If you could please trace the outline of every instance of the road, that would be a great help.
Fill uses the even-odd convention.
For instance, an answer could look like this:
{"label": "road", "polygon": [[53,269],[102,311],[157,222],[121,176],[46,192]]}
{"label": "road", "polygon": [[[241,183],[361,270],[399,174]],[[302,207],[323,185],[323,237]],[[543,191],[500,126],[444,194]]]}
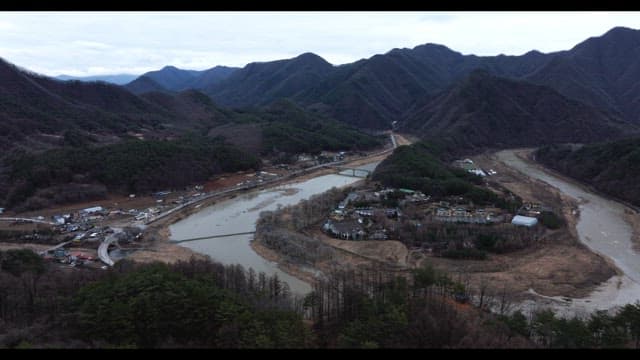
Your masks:
{"label": "road", "polygon": [[25,221],[39,223],[50,225],[55,225],[57,224],[52,222],[41,220],[33,219],[29,218],[9,217],[0,217],[0,221]]}
{"label": "road", "polygon": [[101,243],[98,249],[98,255],[101,261],[106,264],[110,266],[114,266],[114,261],[110,258],[108,253],[108,249],[111,244],[116,241],[115,234],[116,233],[112,234],[111,234],[104,239]]}

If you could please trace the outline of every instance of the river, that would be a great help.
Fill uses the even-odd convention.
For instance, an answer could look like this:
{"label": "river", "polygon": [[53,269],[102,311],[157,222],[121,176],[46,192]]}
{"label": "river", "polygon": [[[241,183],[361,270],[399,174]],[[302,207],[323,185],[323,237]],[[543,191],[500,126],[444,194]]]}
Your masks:
{"label": "river", "polygon": [[575,315],[582,316],[598,310],[610,310],[622,305],[640,300],[640,254],[633,250],[631,240],[632,228],[624,219],[624,211],[626,206],[593,193],[578,184],[564,180],[545,171],[538,165],[527,162],[516,156],[514,150],[507,150],[496,153],[497,158],[512,168],[528,176],[545,182],[558,189],[563,193],[579,201],[580,215],[576,226],[579,240],[593,251],[607,257],[613,261],[618,268],[625,273],[621,276],[614,276],[600,286],[586,298],[574,298],[569,301],[562,297],[553,297],[539,296],[539,300],[534,303],[529,301],[522,304],[524,309],[537,306],[550,307],[557,311],[560,315],[569,316]]}
{"label": "river", "polygon": [[[261,211],[275,210],[279,206],[293,205],[316,194],[324,192],[333,187],[340,187],[352,184],[362,179],[361,178],[332,174],[317,177],[304,181],[252,192],[240,195],[232,199],[226,200],[205,208],[175,223],[170,226],[171,240],[179,240],[211,236],[251,232],[255,231],[255,224]],[[266,260],[253,251],[249,244],[254,235],[246,234],[184,242],[179,244],[197,252],[208,255],[213,259],[224,264],[240,264],[246,268],[252,268],[257,272],[264,272],[268,275],[277,274],[280,279],[286,281],[293,293],[303,295],[311,291],[311,286],[307,283],[285,273],[277,267],[277,263]],[[371,171],[379,163],[375,162],[360,167]]]}

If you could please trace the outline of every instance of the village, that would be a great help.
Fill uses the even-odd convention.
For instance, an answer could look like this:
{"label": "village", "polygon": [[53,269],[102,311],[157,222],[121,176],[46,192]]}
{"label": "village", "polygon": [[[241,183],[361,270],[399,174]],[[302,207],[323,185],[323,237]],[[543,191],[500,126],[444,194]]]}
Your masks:
{"label": "village", "polygon": [[[317,168],[329,163],[340,162],[351,156],[357,156],[362,154],[349,154],[344,151],[329,152],[325,151],[317,155],[298,154],[292,164],[272,164],[267,161],[261,171],[227,174],[211,180],[206,184],[197,185],[178,190],[165,190],[146,195],[130,194],[117,202],[98,201],[96,205],[80,209],[74,208],[65,211],[52,209],[24,214],[5,213],[4,208],[0,209],[2,229],[21,234],[17,241],[52,245],[39,253],[45,260],[69,267],[103,269],[143,246],[139,241],[147,224],[152,222],[166,214],[220,193],[251,189],[286,178],[303,174],[311,168]],[[106,248],[102,259],[99,255],[101,243]],[[114,250],[109,253],[105,251],[110,248]]]}
{"label": "village", "polygon": [[[408,222],[417,227],[437,223],[494,225],[507,224],[514,226],[533,227],[538,224],[538,218],[544,212],[553,211],[550,207],[537,203],[524,203],[514,212],[495,206],[478,206],[463,196],[450,196],[443,198],[433,198],[429,195],[412,189],[396,188],[377,189],[376,185],[370,184],[351,192],[339,203],[322,224],[322,231],[335,238],[346,240],[388,240],[393,239],[390,234],[396,230],[402,222]],[[469,159],[455,161],[453,165],[482,177],[496,175],[496,171],[492,169],[484,170],[478,167]]]}

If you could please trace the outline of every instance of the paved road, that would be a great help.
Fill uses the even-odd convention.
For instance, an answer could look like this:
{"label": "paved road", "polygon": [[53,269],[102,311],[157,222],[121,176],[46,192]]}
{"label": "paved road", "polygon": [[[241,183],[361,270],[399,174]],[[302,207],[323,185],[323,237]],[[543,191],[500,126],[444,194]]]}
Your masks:
{"label": "paved road", "polygon": [[46,224],[51,225],[55,225],[57,224],[52,222],[41,220],[33,219],[29,218],[9,217],[0,217],[0,221],[27,221],[32,222]]}
{"label": "paved road", "polygon": [[59,248],[63,247],[68,244],[72,242],[73,241],[67,241],[59,244],[46,250],[45,251],[45,252],[49,252],[54,251]]}
{"label": "paved road", "polygon": [[98,249],[98,255],[101,261],[106,264],[110,266],[114,266],[114,261],[109,257],[108,250],[109,246],[115,241],[116,241],[114,234],[111,234],[105,238],[101,243]]}

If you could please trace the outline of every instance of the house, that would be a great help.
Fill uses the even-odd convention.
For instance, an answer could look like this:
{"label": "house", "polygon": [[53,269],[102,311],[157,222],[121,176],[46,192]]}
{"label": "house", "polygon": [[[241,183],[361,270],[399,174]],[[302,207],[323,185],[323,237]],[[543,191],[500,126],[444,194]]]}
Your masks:
{"label": "house", "polygon": [[361,224],[357,221],[351,220],[339,222],[327,221],[323,226],[324,230],[335,237],[346,240],[363,240],[366,234]]}
{"label": "house", "polygon": [[85,215],[92,214],[104,211],[104,208],[100,206],[94,206],[96,207],[92,207],[81,210],[81,214]]}
{"label": "house", "polygon": [[385,211],[385,215],[390,218],[393,218],[402,216],[401,211],[397,208],[386,208]]}
{"label": "house", "polygon": [[524,226],[531,227],[537,224],[538,220],[537,218],[518,215],[517,215],[515,216],[514,216],[511,222],[513,224],[519,226]]}
{"label": "house", "polygon": [[364,217],[372,217],[373,215],[373,209],[369,208],[362,208],[360,209],[356,209],[355,212],[357,214]]}
{"label": "house", "polygon": [[371,240],[387,240],[388,238],[384,229],[382,230],[378,230],[374,231],[369,235],[368,239]]}
{"label": "house", "polygon": [[484,177],[488,175],[481,169],[475,168],[477,169],[472,169],[466,170],[469,172],[479,176]]}
{"label": "house", "polygon": [[438,208],[436,211],[436,216],[442,217],[445,216],[451,216],[451,212],[449,209],[443,208]]}

